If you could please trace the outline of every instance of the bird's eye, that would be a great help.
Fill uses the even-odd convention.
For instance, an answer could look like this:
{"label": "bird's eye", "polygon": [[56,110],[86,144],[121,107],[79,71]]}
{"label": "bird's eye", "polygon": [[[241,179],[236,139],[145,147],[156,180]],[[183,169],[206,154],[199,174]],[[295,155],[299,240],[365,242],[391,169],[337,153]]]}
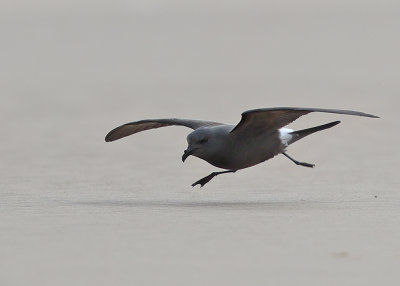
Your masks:
{"label": "bird's eye", "polygon": [[206,143],[208,140],[208,138],[204,138],[200,140],[199,143],[202,144]]}

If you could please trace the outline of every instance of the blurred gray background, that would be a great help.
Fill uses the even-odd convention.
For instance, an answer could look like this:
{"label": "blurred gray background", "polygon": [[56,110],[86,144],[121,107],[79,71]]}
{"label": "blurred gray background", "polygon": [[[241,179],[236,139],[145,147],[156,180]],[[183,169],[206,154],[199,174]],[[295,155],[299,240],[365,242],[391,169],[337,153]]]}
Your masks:
{"label": "blurred gray background", "polygon": [[[0,5],[0,88],[1,94],[0,117],[1,136],[0,147],[0,285],[370,285],[397,285],[400,256],[399,134],[397,105],[399,101],[400,5],[398,1],[174,1],[151,0],[145,1],[19,1],[3,0]],[[298,167],[282,156],[252,168],[216,178],[203,189],[191,188],[189,184],[217,169],[196,158],[191,158],[183,165],[180,159],[190,130],[178,127],[149,131],[112,143],[104,143],[104,136],[110,129],[127,122],[147,118],[180,117],[237,123],[241,113],[249,108],[295,106],[352,109],[382,116],[380,120],[324,114],[310,114],[291,125],[295,130],[341,119],[342,124],[292,145],[288,152],[297,159],[317,164],[315,169]]]}

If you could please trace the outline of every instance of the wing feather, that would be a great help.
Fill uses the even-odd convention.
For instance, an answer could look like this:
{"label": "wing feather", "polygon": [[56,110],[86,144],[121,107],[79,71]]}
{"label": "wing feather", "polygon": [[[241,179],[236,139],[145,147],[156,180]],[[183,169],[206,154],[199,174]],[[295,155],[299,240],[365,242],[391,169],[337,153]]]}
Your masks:
{"label": "wing feather", "polygon": [[312,112],[318,112],[342,114],[376,118],[378,118],[378,116],[356,111],[348,110],[331,109],[309,108],[287,107],[278,107],[274,108],[267,108],[250,110],[243,112],[241,120],[231,132],[244,132],[248,131],[252,133],[273,131],[282,128],[302,116]]}
{"label": "wing feather", "polygon": [[208,121],[197,120],[179,119],[173,118],[171,119],[153,119],[143,120],[127,123],[116,128],[112,130],[106,135],[105,140],[107,142],[111,142],[136,133],[147,130],[152,129],[169,126],[184,126],[189,128],[196,129],[200,127],[208,127],[212,126],[223,125],[223,123]]}

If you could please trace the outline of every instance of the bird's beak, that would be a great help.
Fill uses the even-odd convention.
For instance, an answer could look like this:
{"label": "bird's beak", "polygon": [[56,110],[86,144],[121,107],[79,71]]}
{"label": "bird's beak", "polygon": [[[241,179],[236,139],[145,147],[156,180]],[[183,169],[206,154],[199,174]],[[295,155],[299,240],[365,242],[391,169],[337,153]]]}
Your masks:
{"label": "bird's beak", "polygon": [[188,157],[193,154],[195,150],[194,147],[192,150],[189,146],[188,149],[185,150],[183,155],[182,156],[182,162],[186,162],[185,161],[187,158]]}

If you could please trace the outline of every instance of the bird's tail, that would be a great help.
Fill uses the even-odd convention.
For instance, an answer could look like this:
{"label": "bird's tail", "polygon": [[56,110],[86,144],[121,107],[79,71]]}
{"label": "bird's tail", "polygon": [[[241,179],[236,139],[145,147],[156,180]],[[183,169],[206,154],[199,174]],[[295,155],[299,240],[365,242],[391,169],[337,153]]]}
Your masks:
{"label": "bird's tail", "polygon": [[289,134],[293,135],[292,139],[290,140],[289,144],[291,144],[313,133],[319,131],[327,129],[332,127],[340,123],[340,121],[336,121],[322,125],[306,129],[295,131],[294,131]]}

